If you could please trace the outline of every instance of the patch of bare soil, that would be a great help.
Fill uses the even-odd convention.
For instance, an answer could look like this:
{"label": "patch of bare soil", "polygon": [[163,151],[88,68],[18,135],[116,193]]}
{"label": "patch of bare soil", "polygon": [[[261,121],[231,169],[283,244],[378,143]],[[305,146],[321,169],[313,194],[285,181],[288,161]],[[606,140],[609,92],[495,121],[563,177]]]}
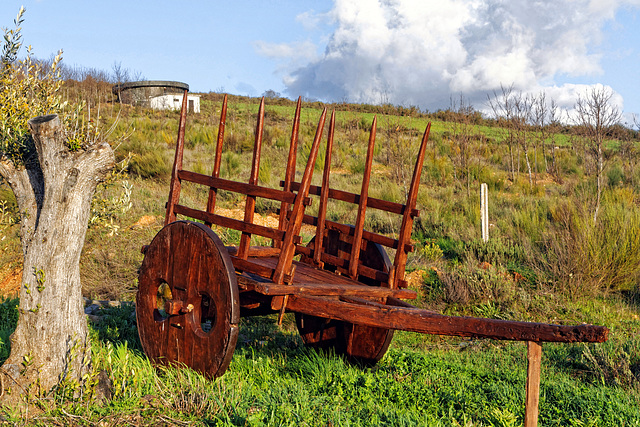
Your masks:
{"label": "patch of bare soil", "polygon": [[157,222],[157,218],[154,216],[148,215],[144,215],[135,223],[130,226],[131,229],[135,229],[146,228],[155,225]]}
{"label": "patch of bare soil", "polygon": [[423,277],[426,271],[422,270],[416,270],[404,276],[407,282],[408,288],[416,290],[420,289],[423,283]]}
{"label": "patch of bare soil", "polygon": [[22,267],[8,268],[3,268],[0,272],[0,296],[8,297],[11,296],[17,296],[19,292],[22,275]]}

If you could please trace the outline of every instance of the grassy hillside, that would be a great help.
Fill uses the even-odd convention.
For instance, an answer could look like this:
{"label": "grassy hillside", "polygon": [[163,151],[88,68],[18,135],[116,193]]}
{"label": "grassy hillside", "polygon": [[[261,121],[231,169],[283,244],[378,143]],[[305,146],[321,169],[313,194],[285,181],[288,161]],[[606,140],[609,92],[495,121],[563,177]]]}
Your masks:
{"label": "grassy hillside", "polygon": [[[330,186],[359,192],[369,129],[374,114],[378,115],[378,133],[370,195],[387,200],[404,201],[417,148],[427,122],[433,124],[418,202],[421,215],[411,235],[417,248],[408,261],[409,285],[419,293],[418,304],[448,314],[572,324],[584,322],[604,325],[612,329],[609,342],[602,345],[544,345],[540,424],[544,425],[638,425],[640,396],[640,287],[640,175],[637,132],[611,134],[606,149],[605,189],[598,219],[594,223],[595,184],[593,159],[578,128],[558,127],[542,141],[540,129],[528,129],[528,156],[534,173],[530,182],[523,148],[514,145],[514,171],[511,167],[507,129],[476,114],[464,115],[449,111],[427,114],[400,107],[338,104],[336,132]],[[114,399],[105,406],[90,404],[62,389],[42,401],[44,411],[32,421],[44,425],[85,425],[98,422],[149,425],[521,425],[526,364],[524,344],[436,337],[397,333],[390,351],[373,371],[350,366],[332,355],[319,356],[303,348],[290,317],[280,330],[272,318],[243,319],[240,343],[228,373],[213,383],[185,370],[153,371],[141,351],[130,308],[105,309],[103,321],[94,325],[95,369],[105,371],[114,383]],[[81,264],[84,295],[91,299],[134,300],[137,270],[142,260],[139,247],[150,242],[162,225],[179,113],[160,112],[106,102],[97,86],[92,115],[108,130],[121,164],[113,178],[98,190]],[[242,181],[248,179],[258,98],[230,97],[221,177]],[[294,108],[293,101],[267,100],[264,146],[260,174],[260,184],[276,188],[283,178]],[[200,173],[211,172],[221,100],[220,94],[204,94],[201,114],[188,116],[185,167]],[[15,202],[5,185],[0,190],[0,264],[5,277],[21,264]],[[304,166],[322,107],[319,103],[304,103],[297,170]],[[7,340],[15,320],[15,298],[1,304],[0,356],[8,354]],[[479,187],[483,181],[489,185],[490,242],[481,242]],[[367,228],[389,235],[399,232],[399,221],[372,210],[367,215]],[[356,207],[335,203],[329,207],[330,218],[348,223],[355,221]],[[183,196],[189,206],[205,206],[207,191],[185,185]],[[241,213],[243,199],[223,192],[218,207]],[[264,218],[274,214],[277,206],[259,199],[256,211]],[[225,243],[236,242],[239,234],[217,229]],[[324,152],[322,146],[313,183],[320,183]],[[302,230],[304,239],[312,239],[312,230]],[[68,97],[78,95],[70,84]]]}

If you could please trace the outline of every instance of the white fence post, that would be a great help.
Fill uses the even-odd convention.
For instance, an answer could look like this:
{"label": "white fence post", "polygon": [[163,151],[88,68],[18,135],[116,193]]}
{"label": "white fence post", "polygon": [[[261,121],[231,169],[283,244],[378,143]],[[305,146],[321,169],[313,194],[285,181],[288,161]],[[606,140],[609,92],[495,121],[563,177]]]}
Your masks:
{"label": "white fence post", "polygon": [[488,206],[488,187],[486,183],[481,183],[481,209],[482,231],[482,238],[485,243],[489,240],[489,229]]}

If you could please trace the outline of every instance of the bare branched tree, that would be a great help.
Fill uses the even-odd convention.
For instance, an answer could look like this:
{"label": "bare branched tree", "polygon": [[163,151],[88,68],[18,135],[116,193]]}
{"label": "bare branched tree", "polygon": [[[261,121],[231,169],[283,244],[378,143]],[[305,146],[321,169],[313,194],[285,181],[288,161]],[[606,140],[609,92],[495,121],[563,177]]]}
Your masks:
{"label": "bare branched tree", "polygon": [[[556,149],[555,138],[561,126],[561,112],[556,101],[552,99],[549,109],[548,124],[547,126],[548,130],[549,141],[551,148],[552,159],[551,172],[557,182],[561,182],[562,180],[556,156]],[[546,165],[546,158],[545,163]]]}
{"label": "bare branched tree", "polygon": [[126,82],[130,81],[130,75],[129,70],[123,67],[121,62],[115,61],[112,65],[113,79],[116,84],[126,83]]}
{"label": "bare branched tree", "polygon": [[471,162],[471,142],[474,137],[473,133],[472,118],[474,111],[473,107],[467,99],[461,94],[458,102],[452,96],[450,107],[451,112],[455,113],[456,119],[450,122],[451,137],[455,150],[452,156],[452,160],[455,167],[453,171],[459,170],[460,180],[464,180],[466,186],[468,198],[471,194],[470,190],[471,176],[470,170]]}
{"label": "bare branched tree", "polygon": [[588,145],[588,151],[595,163],[595,171],[597,188],[593,219],[595,224],[597,219],[600,206],[603,186],[604,156],[604,144],[607,134],[612,127],[620,122],[622,116],[620,111],[612,102],[614,93],[611,89],[601,86],[593,86],[586,94],[579,96],[575,106],[577,123],[582,129]]}
{"label": "bare branched tree", "polygon": [[511,178],[514,183],[515,181],[515,173],[514,150],[516,143],[516,131],[513,125],[513,120],[515,116],[514,88],[513,85],[506,87],[501,84],[501,90],[499,93],[493,90],[493,97],[488,95],[488,102],[491,109],[498,122],[503,122],[504,126],[503,127],[507,133],[506,138],[509,149]]}
{"label": "bare branched tree", "polygon": [[539,173],[538,168],[537,155],[539,147],[541,147],[543,159],[545,166],[545,172],[549,173],[549,167],[547,159],[547,151],[546,147],[550,129],[548,128],[549,122],[550,108],[547,103],[545,91],[541,91],[538,95],[532,97],[532,104],[531,119],[536,133],[536,137],[534,140],[534,156],[535,174]]}
{"label": "bare branched tree", "polygon": [[512,121],[512,127],[514,128],[517,142],[524,153],[529,179],[530,187],[533,187],[533,177],[531,163],[529,156],[530,132],[529,125],[532,109],[532,99],[521,92],[519,92],[513,96],[514,115]]}

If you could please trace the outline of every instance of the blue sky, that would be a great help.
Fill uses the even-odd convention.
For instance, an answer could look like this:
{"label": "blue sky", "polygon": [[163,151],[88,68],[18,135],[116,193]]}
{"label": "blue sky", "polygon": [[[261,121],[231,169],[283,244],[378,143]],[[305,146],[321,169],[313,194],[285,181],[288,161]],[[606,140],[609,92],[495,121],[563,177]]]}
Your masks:
{"label": "blue sky", "polygon": [[640,0],[543,0],[535,2],[504,2],[496,0],[362,0],[168,1],[111,1],[47,0],[16,2],[4,0],[0,6],[0,26],[9,28],[21,4],[27,8],[23,32],[25,43],[32,45],[36,57],[48,57],[63,48],[65,64],[111,70],[115,62],[147,79],[174,80],[188,83],[194,92],[220,91],[257,97],[270,88],[292,98],[301,95],[322,100],[415,105],[432,110],[449,107],[450,97],[462,94],[477,108],[483,108],[488,94],[504,85],[514,84],[517,89],[530,94],[544,91],[568,109],[589,85],[602,84],[616,92],[616,101],[625,113],[640,113]]}

